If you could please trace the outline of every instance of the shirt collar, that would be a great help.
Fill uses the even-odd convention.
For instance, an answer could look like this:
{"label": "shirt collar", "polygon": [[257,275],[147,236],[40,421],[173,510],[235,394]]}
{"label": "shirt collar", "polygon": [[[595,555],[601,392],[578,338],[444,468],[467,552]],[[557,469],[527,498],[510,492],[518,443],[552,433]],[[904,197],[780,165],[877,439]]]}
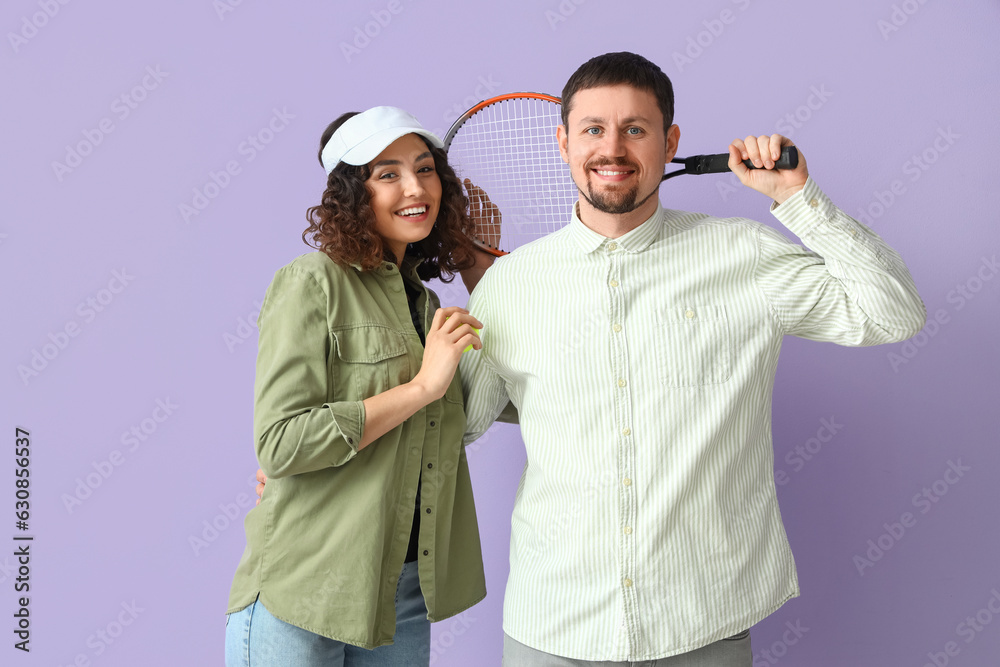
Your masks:
{"label": "shirt collar", "polygon": [[[416,270],[424,263],[424,258],[416,258],[404,256],[402,264],[398,267],[393,263],[385,260],[371,271],[379,275],[392,275],[398,271],[402,276],[409,278],[418,283],[422,282]],[[352,263],[350,266],[359,272],[363,272],[360,264]]]}
{"label": "shirt collar", "polygon": [[642,252],[659,236],[663,223],[664,211],[662,204],[658,201],[656,210],[649,218],[632,230],[622,236],[615,239],[609,239],[589,228],[580,219],[578,213],[578,202],[574,204],[569,233],[581,250],[585,253],[593,252],[605,244],[613,241],[627,252],[635,253]]}

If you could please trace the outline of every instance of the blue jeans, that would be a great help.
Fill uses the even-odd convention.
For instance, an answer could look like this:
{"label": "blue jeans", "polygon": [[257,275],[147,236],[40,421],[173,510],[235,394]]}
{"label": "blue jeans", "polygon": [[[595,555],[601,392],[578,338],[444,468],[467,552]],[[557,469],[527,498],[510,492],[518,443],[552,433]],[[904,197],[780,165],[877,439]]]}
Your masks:
{"label": "blue jeans", "polygon": [[244,609],[228,615],[226,631],[226,667],[356,667],[384,667],[428,665],[430,657],[430,622],[426,619],[427,612],[420,588],[416,562],[404,564],[397,586],[396,599],[396,629],[392,644],[369,650],[324,637],[280,620],[270,614],[259,599]]}

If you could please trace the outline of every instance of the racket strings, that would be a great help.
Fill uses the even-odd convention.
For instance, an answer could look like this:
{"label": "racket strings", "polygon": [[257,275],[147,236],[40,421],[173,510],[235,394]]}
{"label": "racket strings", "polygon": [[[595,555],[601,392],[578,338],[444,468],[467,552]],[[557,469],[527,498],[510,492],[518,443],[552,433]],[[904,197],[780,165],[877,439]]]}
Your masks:
{"label": "racket strings", "polygon": [[556,137],[556,129],[561,122],[559,105],[546,100],[521,97],[497,102],[476,112],[459,128],[448,148],[449,161],[461,179],[467,178],[475,185],[483,189],[502,214],[500,249],[509,251],[566,225],[579,193],[570,176],[569,167],[561,160]]}

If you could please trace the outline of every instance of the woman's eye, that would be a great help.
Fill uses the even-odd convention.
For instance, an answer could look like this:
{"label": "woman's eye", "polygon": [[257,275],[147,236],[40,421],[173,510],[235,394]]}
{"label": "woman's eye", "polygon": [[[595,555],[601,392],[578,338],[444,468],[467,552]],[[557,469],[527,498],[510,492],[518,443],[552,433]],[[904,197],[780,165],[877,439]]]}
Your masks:
{"label": "woman's eye", "polygon": [[382,180],[395,177],[397,173],[388,171],[384,172],[378,176],[378,180]]}
{"label": "woman's eye", "polygon": [[425,166],[418,169],[418,173],[429,173],[434,171],[434,167],[432,166]]}

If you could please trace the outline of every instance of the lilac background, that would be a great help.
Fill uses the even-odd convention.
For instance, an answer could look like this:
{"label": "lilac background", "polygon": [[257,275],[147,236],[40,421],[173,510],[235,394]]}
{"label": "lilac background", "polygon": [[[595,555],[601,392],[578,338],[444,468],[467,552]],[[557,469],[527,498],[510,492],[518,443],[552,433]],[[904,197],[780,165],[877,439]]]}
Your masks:
{"label": "lilac background", "polygon": [[[253,494],[252,405],[256,311],[274,270],[308,249],[300,241],[305,209],[316,202],[325,178],[315,158],[320,131],[340,112],[381,104],[402,105],[442,134],[460,110],[486,96],[523,89],[558,94],[570,73],[588,57],[611,50],[634,50],[659,63],[675,82],[682,155],[723,151],[732,137],[783,130],[799,144],[817,181],[843,209],[869,222],[907,260],[930,313],[942,318],[913,343],[858,350],[788,339],[775,388],[774,439],[780,498],[804,593],[752,630],[756,665],[923,665],[953,642],[949,665],[998,665],[1000,618],[985,610],[975,631],[961,625],[999,591],[997,399],[998,280],[984,262],[997,254],[995,167],[999,4],[846,0],[835,3],[746,0],[677,3],[573,1],[463,3],[458,14],[441,0],[361,0],[349,3],[181,0],[167,3],[8,0],[0,11],[3,153],[0,265],[3,344],[0,479],[1,542],[14,535],[13,445],[15,425],[32,435],[32,652],[13,650],[13,547],[0,546],[0,663],[14,665],[221,665],[226,596],[245,539],[240,522]],[[435,625],[435,665],[499,665],[511,503],[525,455],[516,429],[503,425],[469,448],[491,593],[461,617]],[[667,206],[772,221],[760,195],[731,187],[728,175],[671,181],[660,193]],[[59,176],[52,167],[104,120],[114,128],[75,169]],[[240,171],[188,222],[180,212],[232,160]],[[959,461],[970,469],[934,504],[917,506],[913,499]],[[80,503],[67,509],[64,500],[118,449],[121,463]],[[291,116],[267,145],[250,160],[240,144],[269,126],[276,109]],[[149,67],[162,73],[126,118],[119,98],[141,85]],[[843,426],[810,460],[794,463],[795,447],[818,446],[824,419]],[[36,376],[20,377],[51,336],[65,344]],[[856,563],[880,538],[892,548],[860,574]],[[438,289],[444,304],[463,304],[467,296],[459,283]],[[898,541],[883,533],[906,512],[916,521]],[[144,420],[148,434],[133,452],[121,437]],[[342,51],[367,26],[376,35],[353,54]],[[123,602],[142,609],[126,628],[116,626]],[[158,400],[176,406],[161,424],[151,420]],[[916,173],[906,163],[924,151],[935,163]],[[110,298],[101,312],[87,310],[86,299]],[[112,281],[115,270],[131,277],[126,287]],[[108,645],[96,635],[101,630],[119,635]],[[57,335],[75,323],[76,337]]]}

